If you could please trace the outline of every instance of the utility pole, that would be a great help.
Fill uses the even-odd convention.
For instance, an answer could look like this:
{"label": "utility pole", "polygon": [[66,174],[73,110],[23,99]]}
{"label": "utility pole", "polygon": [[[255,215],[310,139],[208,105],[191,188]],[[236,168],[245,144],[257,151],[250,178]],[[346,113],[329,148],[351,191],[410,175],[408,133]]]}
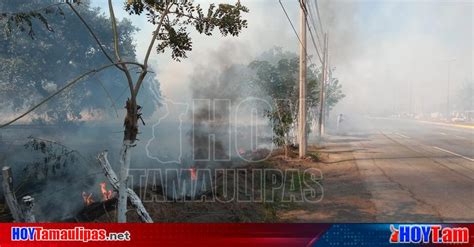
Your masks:
{"label": "utility pole", "polygon": [[413,107],[412,109],[413,101],[413,79],[410,79],[409,84],[409,111],[408,111],[410,115],[410,118],[413,111]]}
{"label": "utility pole", "polygon": [[447,98],[446,115],[447,121],[450,121],[450,73],[451,61],[448,61],[448,70],[447,87]]}
{"label": "utility pole", "polygon": [[327,117],[329,116],[327,101],[327,97],[328,97],[327,93],[327,89],[329,85],[330,79],[330,66],[329,55],[329,51],[328,44],[329,35],[326,31],[325,36],[326,41],[325,39],[326,44],[325,49],[325,75],[323,97],[323,105],[322,124],[321,133],[324,137],[325,131],[325,126],[327,121]]}
{"label": "utility pole", "polygon": [[306,137],[306,60],[307,56],[306,45],[307,44],[306,37],[306,15],[304,7],[305,5],[305,0],[301,0],[300,38],[300,44],[299,77],[299,109],[298,128],[299,150],[299,158],[304,158],[306,155],[306,148],[307,142]]}
{"label": "utility pole", "polygon": [[445,61],[448,62],[448,68],[447,87],[447,98],[446,113],[446,117],[447,121],[450,121],[450,86],[451,63],[457,60],[455,59],[452,59]]}
{"label": "utility pole", "polygon": [[324,36],[323,60],[322,69],[322,77],[320,89],[320,107],[319,111],[318,128],[318,134],[321,140],[324,133],[324,123],[323,119],[324,115],[324,104],[325,90],[325,86],[327,74],[326,75],[327,59],[327,52],[328,40],[327,33],[325,33]]}

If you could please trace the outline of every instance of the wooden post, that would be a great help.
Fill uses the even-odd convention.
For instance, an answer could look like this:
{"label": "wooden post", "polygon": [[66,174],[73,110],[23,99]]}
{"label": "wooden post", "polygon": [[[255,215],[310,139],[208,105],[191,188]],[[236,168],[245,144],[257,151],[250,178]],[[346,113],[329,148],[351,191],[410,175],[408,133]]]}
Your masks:
{"label": "wooden post", "polygon": [[[105,175],[108,179],[110,183],[115,190],[119,190],[120,181],[115,173],[112,168],[108,160],[107,155],[108,155],[107,151],[104,151],[99,154],[97,158],[104,171]],[[130,200],[131,204],[135,207],[138,214],[143,222],[149,223],[153,223],[153,221],[143,205],[141,200],[135,192],[131,189],[127,187],[126,194]]]}
{"label": "wooden post", "polygon": [[327,35],[325,32],[324,37],[323,60],[322,71],[322,78],[320,88],[320,106],[319,110],[318,129],[318,135],[321,141],[324,133],[324,120],[323,122],[324,114],[324,107],[325,87],[326,79],[327,75],[326,71],[327,63],[327,45],[328,47],[327,40]]}
{"label": "wooden post", "polygon": [[37,222],[33,213],[34,203],[34,198],[28,195],[22,198],[23,203],[22,207],[23,205],[24,222],[32,223]]}
{"label": "wooden post", "polygon": [[321,135],[324,136],[325,132],[325,126],[327,121],[328,113],[328,108],[326,103],[327,99],[327,88],[329,85],[330,78],[329,77],[329,65],[330,67],[329,59],[328,48],[329,44],[328,42],[329,36],[327,32],[325,35],[325,63],[325,77],[323,91],[322,103],[324,108],[323,107],[322,122],[321,131]]}
{"label": "wooden post", "polygon": [[19,206],[15,195],[12,188],[13,186],[13,180],[11,168],[7,166],[4,166],[2,170],[3,180],[3,188],[5,199],[10,210],[12,216],[15,222],[23,222],[24,220],[23,214]]}
{"label": "wooden post", "polygon": [[304,158],[306,155],[306,147],[307,143],[306,136],[307,138],[306,127],[306,62],[307,56],[306,43],[306,14],[303,8],[304,4],[304,0],[302,0],[301,12],[300,35],[301,40],[300,48],[299,71],[299,108],[298,129],[299,151],[299,158]]}

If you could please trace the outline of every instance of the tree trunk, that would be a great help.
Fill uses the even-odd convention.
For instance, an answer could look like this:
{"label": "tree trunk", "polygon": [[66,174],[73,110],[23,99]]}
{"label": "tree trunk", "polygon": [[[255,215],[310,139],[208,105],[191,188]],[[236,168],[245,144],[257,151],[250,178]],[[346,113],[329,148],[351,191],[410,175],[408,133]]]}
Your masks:
{"label": "tree trunk", "polygon": [[127,185],[129,173],[131,154],[131,149],[133,146],[137,136],[138,132],[138,110],[136,102],[135,97],[131,97],[133,98],[127,100],[126,104],[126,108],[127,112],[124,122],[124,138],[122,147],[120,155],[120,162],[121,166],[120,171],[119,192],[118,205],[118,214],[117,218],[119,223],[126,223],[127,201],[127,194],[128,185]]}
{"label": "tree trunk", "polygon": [[127,113],[124,122],[125,131],[124,132],[124,141],[130,141],[133,143],[136,139],[138,132],[138,109],[135,97],[131,97],[133,98],[126,101],[126,107]]}
{"label": "tree trunk", "polygon": [[10,210],[10,212],[14,220],[14,222],[22,222],[24,221],[24,217],[17,200],[14,192],[12,188],[13,186],[13,178],[11,168],[7,166],[4,166],[2,170],[3,180],[3,190],[5,198],[5,200]]}
{"label": "tree trunk", "polygon": [[[103,169],[107,178],[114,189],[119,190],[119,184],[120,186],[119,180],[116,174],[113,170],[108,160],[106,151],[99,153],[97,158]],[[136,209],[137,213],[143,222],[149,223],[153,223],[153,221],[148,213],[144,207],[143,204],[137,194],[131,189],[127,187],[127,195],[130,199],[131,203]],[[126,216],[125,211],[122,215]]]}

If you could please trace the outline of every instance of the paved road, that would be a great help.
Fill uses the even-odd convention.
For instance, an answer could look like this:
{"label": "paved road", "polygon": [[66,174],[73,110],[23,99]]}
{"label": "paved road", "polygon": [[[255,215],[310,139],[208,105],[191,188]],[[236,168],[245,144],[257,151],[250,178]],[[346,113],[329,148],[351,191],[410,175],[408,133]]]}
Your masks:
{"label": "paved road", "polygon": [[[375,205],[377,212],[376,220],[381,222],[396,221],[438,222],[443,221],[474,221],[474,129],[446,126],[406,120],[372,118],[358,121],[356,127],[346,128],[350,135],[360,137],[357,141],[351,142],[355,151],[353,155],[366,186],[372,195],[371,200]],[[352,122],[348,121],[347,126]]]}

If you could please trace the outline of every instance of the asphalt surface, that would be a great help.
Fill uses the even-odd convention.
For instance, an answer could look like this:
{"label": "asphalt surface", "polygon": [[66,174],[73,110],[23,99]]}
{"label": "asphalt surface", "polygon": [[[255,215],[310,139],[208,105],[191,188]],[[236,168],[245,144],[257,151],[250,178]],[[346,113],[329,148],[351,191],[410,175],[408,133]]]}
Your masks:
{"label": "asphalt surface", "polygon": [[474,222],[474,129],[460,126],[435,124],[421,121],[380,118],[351,119],[348,117],[337,134],[340,137],[346,137],[353,147],[353,156],[366,187],[371,194],[371,200],[376,209],[376,221],[381,222]]}

